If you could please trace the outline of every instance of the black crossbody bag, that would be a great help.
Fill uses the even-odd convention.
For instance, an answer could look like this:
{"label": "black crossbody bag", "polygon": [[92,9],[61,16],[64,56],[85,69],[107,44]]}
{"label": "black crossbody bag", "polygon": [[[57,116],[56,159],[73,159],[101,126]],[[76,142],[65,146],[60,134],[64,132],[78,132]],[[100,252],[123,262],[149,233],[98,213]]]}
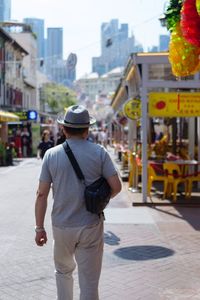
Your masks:
{"label": "black crossbody bag", "polygon": [[85,178],[73,153],[66,140],[63,144],[64,149],[68,157],[77,176],[83,183],[85,185],[85,189],[84,193],[86,208],[89,212],[100,215],[109,202],[110,201],[111,193],[111,189],[107,181],[104,177],[101,177],[90,185],[86,186],[85,182]]}

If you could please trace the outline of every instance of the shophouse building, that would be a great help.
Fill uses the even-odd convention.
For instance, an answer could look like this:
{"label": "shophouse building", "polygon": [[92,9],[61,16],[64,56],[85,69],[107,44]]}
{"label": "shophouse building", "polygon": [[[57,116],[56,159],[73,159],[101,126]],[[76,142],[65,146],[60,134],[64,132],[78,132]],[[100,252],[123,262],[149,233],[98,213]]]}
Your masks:
{"label": "shophouse building", "polygon": [[2,28],[0,28],[0,110],[0,137],[2,142],[7,142],[8,134],[8,129],[7,122],[11,121],[15,121],[19,119],[18,117],[10,112],[14,112],[17,110],[22,110],[23,106],[24,80],[23,82],[23,61],[24,57],[28,54],[27,50],[20,45],[17,41]]}
{"label": "shophouse building", "polygon": [[28,110],[32,109],[37,110],[39,109],[39,99],[37,95],[37,89],[36,91],[37,83],[36,71],[37,69],[37,42],[36,38],[31,29],[30,25],[22,23],[14,23],[16,24],[11,24],[10,29],[10,35],[28,52],[28,56],[24,57],[22,68],[23,76],[24,91],[23,98],[23,110]]}

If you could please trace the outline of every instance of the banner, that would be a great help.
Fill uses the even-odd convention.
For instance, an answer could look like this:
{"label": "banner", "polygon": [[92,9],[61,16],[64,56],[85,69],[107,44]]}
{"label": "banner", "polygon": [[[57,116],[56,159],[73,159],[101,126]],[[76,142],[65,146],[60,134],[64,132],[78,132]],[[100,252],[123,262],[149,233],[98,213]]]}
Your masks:
{"label": "banner", "polygon": [[148,108],[150,117],[195,117],[200,116],[200,93],[172,93],[168,92],[170,93],[149,93],[149,104]]}

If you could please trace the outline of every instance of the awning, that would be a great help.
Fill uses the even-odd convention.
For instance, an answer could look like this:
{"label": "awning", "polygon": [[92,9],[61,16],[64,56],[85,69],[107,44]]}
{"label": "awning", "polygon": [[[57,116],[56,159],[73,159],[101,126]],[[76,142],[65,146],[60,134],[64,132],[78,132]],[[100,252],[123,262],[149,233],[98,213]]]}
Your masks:
{"label": "awning", "polygon": [[19,121],[19,117],[13,113],[8,112],[4,111],[1,111],[0,109],[0,122],[6,122]]}

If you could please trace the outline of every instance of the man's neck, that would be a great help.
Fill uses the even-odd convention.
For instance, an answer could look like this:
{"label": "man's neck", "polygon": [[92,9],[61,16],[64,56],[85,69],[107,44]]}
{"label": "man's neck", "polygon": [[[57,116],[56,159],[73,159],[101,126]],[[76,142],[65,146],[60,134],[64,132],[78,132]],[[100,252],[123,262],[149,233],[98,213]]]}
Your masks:
{"label": "man's neck", "polygon": [[84,136],[80,135],[75,135],[71,136],[68,136],[67,139],[79,140],[83,140],[86,138]]}

